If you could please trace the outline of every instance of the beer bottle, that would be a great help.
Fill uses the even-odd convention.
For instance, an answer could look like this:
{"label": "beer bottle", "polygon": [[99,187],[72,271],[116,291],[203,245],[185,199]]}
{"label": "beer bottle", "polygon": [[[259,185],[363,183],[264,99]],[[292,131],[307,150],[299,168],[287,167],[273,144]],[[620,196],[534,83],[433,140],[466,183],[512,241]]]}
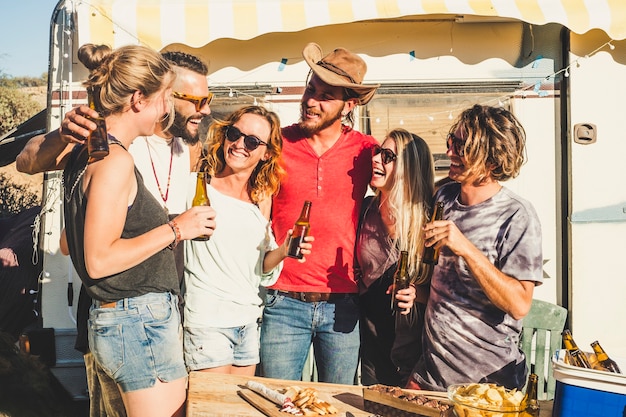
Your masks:
{"label": "beer bottle", "polygon": [[538,377],[535,373],[531,373],[528,378],[528,382],[524,399],[525,407],[525,415],[529,415],[534,417],[538,417],[539,415],[540,408],[538,400]]}
{"label": "beer bottle", "polygon": [[[423,263],[431,265],[436,265],[438,262],[439,253],[439,249],[433,246],[429,247],[425,247],[423,252],[422,261]],[[431,222],[443,219],[443,215],[444,207],[443,202],[437,202],[434,208],[433,217],[432,215]]]}
{"label": "beer bottle", "polygon": [[[89,158],[90,161],[102,159],[109,154],[109,150],[108,137],[105,119],[101,116],[97,117],[98,118],[88,117],[87,118],[95,123],[97,127],[94,131],[92,131],[87,139],[87,146]],[[100,113],[101,110],[99,104],[96,103],[96,95],[94,91],[94,87],[90,87],[87,89],[88,99],[88,104],[90,108]]]}
{"label": "beer bottle", "polygon": [[[207,176],[205,172],[198,172],[197,175],[195,195],[192,201],[192,206],[210,206],[210,200],[208,196],[206,185],[206,176]],[[209,240],[210,236],[208,235],[200,235],[192,240],[201,241],[205,241]]]}
{"label": "beer bottle", "polygon": [[578,348],[575,342],[569,329],[565,329],[562,334],[563,342],[568,354],[570,360],[570,364],[580,367],[585,368],[591,368],[589,361],[585,353]]}
{"label": "beer bottle", "polygon": [[310,227],[310,217],[311,201],[305,201],[301,213],[294,226],[293,233],[290,238],[288,252],[288,256],[292,258],[301,259],[303,258],[303,254],[301,253],[300,244],[307,235],[308,235]]}
{"label": "beer bottle", "polygon": [[391,308],[399,311],[403,310],[397,306],[396,295],[397,291],[403,289],[408,288],[410,281],[407,273],[408,255],[408,251],[401,251],[400,256],[397,267],[393,279],[391,299]]}
{"label": "beer bottle", "polygon": [[601,346],[598,341],[594,341],[591,346],[596,354],[599,364],[604,370],[615,373],[622,373],[619,367],[615,361],[611,359]]}

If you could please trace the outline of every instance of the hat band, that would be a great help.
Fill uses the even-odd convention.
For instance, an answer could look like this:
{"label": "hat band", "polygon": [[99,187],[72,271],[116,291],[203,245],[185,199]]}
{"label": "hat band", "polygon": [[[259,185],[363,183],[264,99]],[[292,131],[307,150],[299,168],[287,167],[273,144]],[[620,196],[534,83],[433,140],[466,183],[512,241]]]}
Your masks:
{"label": "hat band", "polygon": [[352,84],[360,84],[355,81],[349,74],[340,68],[330,63],[321,60],[316,63],[320,66],[340,76],[346,77]]}

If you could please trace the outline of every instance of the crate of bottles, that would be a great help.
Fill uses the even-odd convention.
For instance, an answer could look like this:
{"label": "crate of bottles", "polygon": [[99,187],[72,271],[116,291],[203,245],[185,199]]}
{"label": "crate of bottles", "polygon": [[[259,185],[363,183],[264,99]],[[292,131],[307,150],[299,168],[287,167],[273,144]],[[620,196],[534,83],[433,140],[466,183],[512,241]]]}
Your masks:
{"label": "crate of bottles", "polygon": [[[556,389],[553,407],[553,417],[621,417],[626,416],[626,375],[614,373],[593,369],[587,369],[571,365],[565,362],[566,350],[558,350],[552,358],[552,366],[556,383]],[[622,370],[626,370],[626,361],[614,358]]]}

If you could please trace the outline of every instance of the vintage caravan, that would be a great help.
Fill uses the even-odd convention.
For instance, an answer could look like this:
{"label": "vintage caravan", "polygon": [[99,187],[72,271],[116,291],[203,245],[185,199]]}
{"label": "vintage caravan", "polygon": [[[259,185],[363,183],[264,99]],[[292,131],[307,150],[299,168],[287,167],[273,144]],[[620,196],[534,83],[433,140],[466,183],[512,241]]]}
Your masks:
{"label": "vintage caravan", "polygon": [[[295,122],[308,69],[300,54],[307,42],[317,42],[326,52],[341,45],[361,55],[369,65],[365,82],[382,84],[373,101],[359,110],[357,128],[381,139],[389,129],[402,126],[425,138],[436,155],[439,176],[446,175],[445,136],[454,116],[474,102],[508,107],[521,119],[528,136],[528,160],[520,176],[507,185],[536,206],[543,226],[544,284],[536,290],[535,297],[565,306],[569,310],[568,324],[581,346],[598,339],[613,356],[626,357],[626,334],[619,323],[626,314],[624,299],[626,287],[621,260],[626,246],[626,175],[622,169],[626,152],[623,102],[626,90],[626,4],[615,1],[534,0],[529,2],[509,0],[224,0],[60,0],[52,16],[49,72],[48,129],[58,128],[65,112],[87,100],[81,82],[88,74],[76,58],[77,47],[87,42],[117,46],[142,43],[158,50],[181,50],[200,55],[209,65],[209,87],[218,96],[211,107],[215,118],[245,103],[260,103],[279,113],[283,126]],[[68,283],[78,280],[69,259],[58,252],[58,236],[63,223],[60,173],[46,174],[39,246],[44,256],[41,312],[44,327],[55,328],[57,335],[73,335],[75,302],[70,309],[66,304]],[[78,285],[72,286],[77,301]]]}

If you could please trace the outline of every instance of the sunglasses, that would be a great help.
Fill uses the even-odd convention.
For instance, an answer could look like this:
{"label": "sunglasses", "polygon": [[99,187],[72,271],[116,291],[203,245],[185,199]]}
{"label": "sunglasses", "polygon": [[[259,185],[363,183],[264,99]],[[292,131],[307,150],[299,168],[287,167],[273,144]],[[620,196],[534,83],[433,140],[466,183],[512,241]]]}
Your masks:
{"label": "sunglasses", "polygon": [[379,154],[383,154],[381,156],[382,163],[386,165],[387,164],[396,160],[397,156],[391,149],[385,148],[380,147],[382,146],[376,145],[372,150],[373,157],[374,156]]}
{"label": "sunglasses", "polygon": [[210,105],[213,99],[214,95],[210,91],[206,97],[202,97],[185,94],[173,91],[171,95],[175,98],[181,99],[195,104],[196,111],[200,111],[205,105]]}
{"label": "sunglasses", "polygon": [[449,150],[453,149],[456,154],[460,157],[464,157],[465,151],[464,146],[465,148],[465,142],[463,139],[456,137],[453,133],[449,133],[447,137],[447,149]]}
{"label": "sunglasses", "polygon": [[233,126],[227,126],[225,133],[225,138],[231,142],[236,142],[239,138],[243,137],[244,147],[249,151],[253,151],[257,149],[261,145],[267,146],[267,143],[261,140],[257,137],[253,135],[247,135],[241,132],[237,127]]}

